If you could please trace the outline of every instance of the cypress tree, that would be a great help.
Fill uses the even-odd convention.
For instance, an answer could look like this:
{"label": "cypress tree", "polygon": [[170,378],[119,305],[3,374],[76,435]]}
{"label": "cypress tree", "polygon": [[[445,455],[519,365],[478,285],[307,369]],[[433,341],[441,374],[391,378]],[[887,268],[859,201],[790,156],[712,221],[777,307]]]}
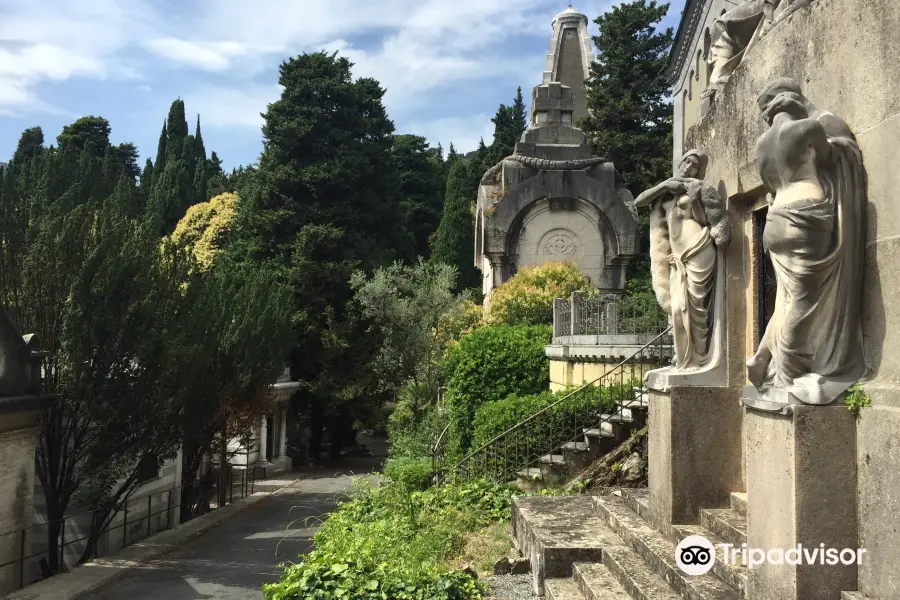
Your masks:
{"label": "cypress tree", "polygon": [[466,191],[472,178],[469,172],[469,164],[475,161],[459,159],[454,162],[450,170],[447,181],[444,206],[441,220],[437,230],[432,239],[431,261],[452,265],[458,270],[457,290],[479,286],[480,277],[474,265],[474,223],[470,207],[470,198]]}
{"label": "cypress tree", "polygon": [[200,118],[198,114],[194,138],[194,151],[195,169],[193,181],[193,185],[195,202],[205,202],[213,196],[208,196],[208,187],[210,175],[210,170],[202,137],[200,125]]}
{"label": "cypress tree", "polygon": [[158,147],[156,159],[153,170],[157,177],[161,177],[165,169],[168,136],[167,135],[166,123],[164,119],[162,129],[158,143]]}
{"label": "cypress tree", "polygon": [[591,64],[590,75],[586,85],[587,104],[590,113],[580,124],[599,154],[612,160],[628,187],[636,194],[670,175],[672,114],[668,85],[664,73],[673,37],[671,28],[659,32],[657,26],[668,10],[669,4],[659,4],[654,0],[635,0],[620,4],[594,20],[599,27],[599,34],[592,39],[599,50],[598,59]]}
{"label": "cypress tree", "polygon": [[171,105],[167,119],[166,129],[167,133],[166,150],[167,160],[172,159],[178,159],[182,151],[184,140],[188,135],[188,127],[185,115],[185,108],[183,100],[179,98],[174,101]]}
{"label": "cypress tree", "polygon": [[518,142],[523,132],[527,129],[528,123],[527,108],[524,101],[521,86],[518,86],[517,93],[512,108],[512,116],[514,137],[516,142]]}

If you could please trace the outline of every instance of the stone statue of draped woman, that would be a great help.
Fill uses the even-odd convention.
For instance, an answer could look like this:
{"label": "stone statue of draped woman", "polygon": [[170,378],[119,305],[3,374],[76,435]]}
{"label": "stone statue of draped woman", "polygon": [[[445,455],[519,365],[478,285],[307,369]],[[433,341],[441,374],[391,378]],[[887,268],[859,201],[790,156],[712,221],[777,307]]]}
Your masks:
{"label": "stone statue of draped woman", "polygon": [[696,150],[685,153],[680,164],[680,176],[674,177],[642,193],[635,201],[635,207],[651,206],[651,243],[650,252],[653,287],[661,307],[671,315],[675,349],[674,366],[676,370],[694,370],[704,366],[709,358],[710,342],[712,294],[717,273],[718,250],[728,245],[731,236],[730,223],[725,213],[723,199],[713,187],[703,182],[707,160],[706,155]]}
{"label": "stone statue of draped woman", "polygon": [[810,0],[745,0],[715,20],[712,32],[713,43],[708,60],[712,68],[710,76],[710,87],[705,94],[710,94],[726,83],[748,50],[776,21],[784,18],[792,12],[808,4]]}
{"label": "stone statue of draped woman", "polygon": [[762,240],[775,269],[777,287],[775,309],[755,354],[748,361],[748,375],[761,399],[776,403],[830,404],[864,374],[861,322],[865,229],[866,179],[860,150],[845,122],[830,113],[815,110],[804,96],[797,81],[783,78],[769,82],[757,101],[769,128],[757,141],[756,150],[759,172],[771,198]]}

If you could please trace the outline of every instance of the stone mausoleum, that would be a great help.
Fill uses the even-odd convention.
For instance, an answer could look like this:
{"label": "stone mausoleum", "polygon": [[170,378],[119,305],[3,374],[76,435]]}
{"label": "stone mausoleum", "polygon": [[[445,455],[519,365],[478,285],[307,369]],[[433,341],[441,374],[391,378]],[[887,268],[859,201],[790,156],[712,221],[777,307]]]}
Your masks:
{"label": "stone mausoleum", "polygon": [[612,292],[623,290],[627,265],[639,252],[638,228],[631,205],[633,199],[629,192],[616,181],[614,165],[602,157],[595,156],[585,134],[574,125],[587,113],[584,85],[593,56],[586,17],[570,8],[553,19],[553,32],[542,83],[533,89],[530,125],[516,145],[514,153],[484,174],[478,193],[476,220],[475,265],[482,271],[486,302],[492,290],[513,276],[519,267],[539,265],[549,261],[570,261],[575,263],[597,288]]}
{"label": "stone mausoleum", "polygon": [[[886,0],[687,0],[668,68],[674,94],[673,177],[639,193],[633,206],[650,212],[650,252],[653,287],[660,305],[670,316],[675,355],[671,365],[648,372],[639,393],[649,399],[647,422],[647,489],[601,490],[592,498],[516,498],[512,525],[520,547],[531,560],[536,591],[548,598],[605,598],[653,600],[900,600],[900,307],[890,301],[900,290],[900,209],[896,199],[900,184],[896,146],[900,137],[900,1]],[[558,456],[563,464],[611,425],[631,418],[642,399],[619,402],[619,412],[538,461],[542,477]]]}

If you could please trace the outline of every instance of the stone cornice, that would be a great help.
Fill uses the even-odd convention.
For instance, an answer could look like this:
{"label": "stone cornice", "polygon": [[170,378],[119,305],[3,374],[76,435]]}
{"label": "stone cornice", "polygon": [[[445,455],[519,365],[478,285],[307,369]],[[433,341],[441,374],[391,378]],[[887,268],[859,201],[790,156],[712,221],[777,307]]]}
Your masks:
{"label": "stone cornice", "polygon": [[674,85],[686,62],[691,45],[691,40],[693,40],[700,20],[705,8],[712,0],[688,0],[676,33],[665,72],[668,84]]}

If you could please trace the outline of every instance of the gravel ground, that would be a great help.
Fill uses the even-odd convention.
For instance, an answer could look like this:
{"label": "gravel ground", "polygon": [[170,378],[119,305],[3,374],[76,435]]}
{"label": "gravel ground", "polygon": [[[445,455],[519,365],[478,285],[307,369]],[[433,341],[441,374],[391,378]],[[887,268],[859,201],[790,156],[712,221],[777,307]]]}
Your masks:
{"label": "gravel ground", "polygon": [[495,575],[484,578],[489,587],[489,600],[533,600],[540,599],[540,596],[534,596],[532,592],[532,574],[525,574],[523,575]]}

